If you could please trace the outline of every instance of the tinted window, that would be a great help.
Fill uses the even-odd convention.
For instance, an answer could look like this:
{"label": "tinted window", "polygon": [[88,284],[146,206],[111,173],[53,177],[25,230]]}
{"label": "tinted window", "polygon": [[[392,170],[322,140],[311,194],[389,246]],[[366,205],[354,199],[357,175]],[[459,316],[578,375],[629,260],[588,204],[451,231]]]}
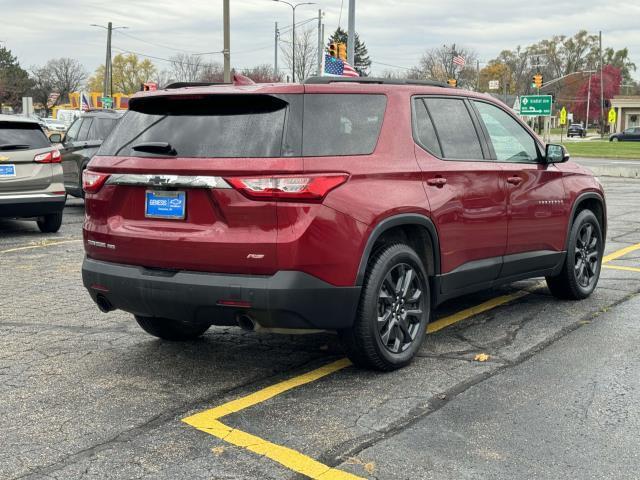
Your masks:
{"label": "tinted window", "polygon": [[104,140],[108,135],[111,131],[115,125],[117,119],[103,118],[94,118],[88,136],[88,140]]}
{"label": "tinted window", "polygon": [[474,102],[479,112],[485,126],[488,132],[498,161],[509,162],[523,162],[534,163],[538,162],[538,152],[535,141],[531,136],[520,124],[504,111],[493,105],[482,102]]}
{"label": "tinted window", "polygon": [[82,123],[83,119],[81,118],[77,118],[72,124],[69,128],[65,137],[65,141],[69,141],[70,142],[76,140],[78,137],[78,133]]}
{"label": "tinted window", "polygon": [[378,139],[385,110],[386,102],[386,95],[307,94],[304,100],[303,143],[303,156],[332,156],[369,154],[373,152]]}
{"label": "tinted window", "polygon": [[481,145],[469,112],[463,100],[451,98],[424,98],[434,124],[442,150],[443,158],[466,160],[483,160],[483,155]]}
{"label": "tinted window", "polygon": [[416,99],[414,103],[415,113],[415,130],[418,142],[425,148],[434,154],[440,157],[442,156],[441,150],[434,127],[429,114],[422,99]]}
{"label": "tinted window", "polygon": [[99,155],[137,156],[156,156],[152,153],[132,150],[133,145],[150,142],[168,142],[180,157],[272,157],[297,154],[296,150],[287,146],[284,133],[288,104],[285,100],[274,96],[260,95],[214,95],[208,96],[170,97],[152,97],[135,101],[127,113],[117,124],[113,132],[102,145]]}
{"label": "tinted window", "polygon": [[42,131],[39,125],[35,123],[19,122],[0,122],[0,150],[12,150],[11,145],[16,145],[16,149],[37,149],[51,146],[51,144],[46,136]]}
{"label": "tinted window", "polygon": [[93,118],[85,118],[80,128],[78,135],[77,140],[83,141],[87,140],[89,130],[93,122]]}

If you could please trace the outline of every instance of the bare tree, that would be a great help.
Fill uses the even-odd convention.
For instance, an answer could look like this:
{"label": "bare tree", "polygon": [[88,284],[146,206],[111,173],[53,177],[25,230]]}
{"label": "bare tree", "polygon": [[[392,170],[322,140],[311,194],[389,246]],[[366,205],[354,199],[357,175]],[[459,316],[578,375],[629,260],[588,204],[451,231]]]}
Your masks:
{"label": "bare tree", "polygon": [[87,74],[83,66],[78,60],[70,58],[53,59],[48,61],[43,68],[47,70],[50,77],[52,87],[52,91],[59,93],[61,99],[68,100],[69,93],[79,90],[85,79]]}
{"label": "bare tree", "polygon": [[[295,76],[297,80],[301,81],[310,76],[317,70],[317,41],[313,28],[309,28],[296,33],[295,64]],[[293,63],[292,46],[291,41],[287,41],[281,40],[281,48],[285,62],[291,71]]]}
{"label": "bare tree", "polygon": [[[456,79],[459,87],[466,88],[470,88],[475,87],[477,81],[476,62],[477,56],[475,52],[465,47],[445,46],[428,50],[424,53],[418,65],[408,72],[408,78],[414,78],[431,79],[445,82],[450,79]],[[454,62],[455,56],[462,56],[465,60],[465,66],[461,67]]]}
{"label": "bare tree", "polygon": [[212,62],[203,64],[203,68],[197,81],[208,82],[222,82],[224,78],[224,74],[223,65],[217,62]]}
{"label": "bare tree", "polygon": [[201,56],[197,55],[192,55],[184,53],[179,53],[169,58],[171,62],[170,71],[170,75],[173,80],[183,82],[194,82],[199,81],[203,73],[205,66]]}
{"label": "bare tree", "polygon": [[249,69],[243,69],[241,73],[257,83],[272,83],[281,81],[283,75],[274,76],[273,67],[271,64],[262,64]]}
{"label": "bare tree", "polygon": [[[49,107],[48,103],[49,95],[54,92],[53,83],[51,72],[48,68],[32,66],[31,69],[31,73],[30,77],[32,82],[32,85],[30,93],[33,98],[35,103],[43,104],[47,117],[49,114]],[[55,106],[59,101],[59,97],[54,103]]]}

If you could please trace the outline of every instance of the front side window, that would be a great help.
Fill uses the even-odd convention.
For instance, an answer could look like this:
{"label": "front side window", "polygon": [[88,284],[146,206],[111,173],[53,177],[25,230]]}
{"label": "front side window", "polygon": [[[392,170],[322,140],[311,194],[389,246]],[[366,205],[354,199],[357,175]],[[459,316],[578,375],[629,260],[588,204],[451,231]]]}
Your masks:
{"label": "front side window", "polygon": [[65,141],[71,142],[76,140],[78,137],[78,133],[80,129],[83,119],[81,118],[77,118],[72,124],[69,128],[65,137]]}
{"label": "front side window", "polygon": [[386,105],[386,95],[358,94],[306,94],[304,101],[303,140],[303,156],[327,156],[360,155],[371,154],[375,148],[380,132]]}
{"label": "front side window", "polygon": [[77,139],[81,141],[83,141],[87,140],[89,130],[93,122],[93,118],[85,118],[79,131]]}
{"label": "front side window", "polygon": [[117,120],[108,118],[95,118],[93,122],[89,131],[88,138],[90,140],[104,140],[108,135],[114,127]]}
{"label": "front side window", "polygon": [[483,160],[484,158],[479,138],[464,100],[455,98],[431,98],[425,97],[424,101],[434,125],[442,151],[442,158],[454,160]]}
{"label": "front side window", "polygon": [[502,162],[515,162],[536,163],[540,160],[535,140],[519,123],[508,114],[499,108],[488,103],[477,101],[473,101],[488,132],[496,156],[496,160]]}

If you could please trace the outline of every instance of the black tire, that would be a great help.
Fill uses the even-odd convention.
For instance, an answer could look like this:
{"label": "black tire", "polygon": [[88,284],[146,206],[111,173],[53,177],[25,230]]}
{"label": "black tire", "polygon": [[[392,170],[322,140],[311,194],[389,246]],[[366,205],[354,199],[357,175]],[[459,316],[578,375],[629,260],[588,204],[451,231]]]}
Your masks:
{"label": "black tire", "polygon": [[589,210],[583,210],[577,216],[571,228],[566,258],[561,272],[553,277],[545,277],[549,289],[554,296],[561,299],[579,300],[584,299],[591,295],[597,284],[599,279],[604,248],[602,229],[599,221],[593,212]]}
{"label": "black tire", "polygon": [[52,213],[54,214],[48,214],[38,218],[37,223],[38,227],[42,233],[54,233],[58,232],[62,224],[63,212]]}
{"label": "black tire", "polygon": [[413,249],[402,243],[396,243],[382,248],[372,255],[368,265],[361,294],[360,302],[353,326],[338,333],[349,358],[356,366],[386,371],[391,371],[402,367],[410,363],[424,340],[430,313],[430,294],[428,278],[423,262]]}
{"label": "black tire", "polygon": [[202,324],[195,324],[157,317],[146,317],[135,315],[136,321],[143,330],[153,336],[170,341],[186,341],[195,339],[199,337],[209,329],[210,325]]}

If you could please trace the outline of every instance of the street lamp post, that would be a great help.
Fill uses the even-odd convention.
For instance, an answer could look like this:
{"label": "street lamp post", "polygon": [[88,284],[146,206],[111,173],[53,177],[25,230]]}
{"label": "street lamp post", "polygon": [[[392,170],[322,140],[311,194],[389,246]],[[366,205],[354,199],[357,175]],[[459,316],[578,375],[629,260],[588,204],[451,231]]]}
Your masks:
{"label": "street lamp post", "polygon": [[111,97],[113,93],[112,76],[111,53],[111,39],[113,30],[122,29],[126,29],[129,27],[123,26],[113,27],[112,22],[108,22],[107,28],[106,26],[95,24],[91,24],[90,26],[106,29],[107,31],[107,42],[106,51],[105,68],[103,86],[103,97]]}
{"label": "street lamp post", "polygon": [[292,9],[292,71],[292,79],[295,84],[296,79],[295,70],[295,58],[296,60],[295,51],[296,40],[295,27],[296,23],[295,16],[295,11],[297,7],[304,5],[312,5],[316,3],[312,2],[306,2],[294,4],[288,2],[284,0],[273,0],[274,2],[283,3],[291,7]]}

